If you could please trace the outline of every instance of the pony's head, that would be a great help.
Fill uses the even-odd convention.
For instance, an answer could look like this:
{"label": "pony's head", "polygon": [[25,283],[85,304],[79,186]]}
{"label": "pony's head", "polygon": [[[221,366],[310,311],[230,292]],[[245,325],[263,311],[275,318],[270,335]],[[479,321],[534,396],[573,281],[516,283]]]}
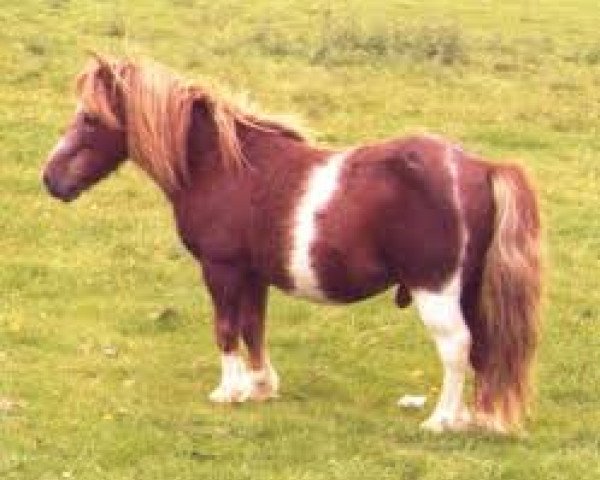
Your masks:
{"label": "pony's head", "polygon": [[192,127],[194,110],[202,113],[216,135],[216,145],[223,166],[230,171],[238,170],[246,164],[238,134],[239,126],[278,133],[304,142],[304,136],[294,128],[249,111],[208,86],[188,83],[166,68],[153,62],[109,58],[95,54],[77,80],[78,108],[65,134],[50,154],[43,175],[44,181],[51,194],[65,201],[74,199],[80,193],[112,172],[128,157],[140,167],[167,193],[173,193],[185,187],[190,181],[190,165],[188,155],[189,132]]}
{"label": "pony's head", "polygon": [[65,132],[49,155],[43,174],[43,180],[49,192],[54,196],[64,201],[73,200],[82,192],[115,170],[128,157],[128,145],[121,91],[115,72],[115,65],[100,57],[95,57],[88,65],[77,81],[77,89],[80,99],[77,109]]}

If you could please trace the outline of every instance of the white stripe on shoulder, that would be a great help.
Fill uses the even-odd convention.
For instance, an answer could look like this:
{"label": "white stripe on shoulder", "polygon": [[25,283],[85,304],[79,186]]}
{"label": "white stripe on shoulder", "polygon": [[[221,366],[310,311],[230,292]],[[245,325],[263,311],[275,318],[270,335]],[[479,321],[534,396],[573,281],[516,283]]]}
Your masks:
{"label": "white stripe on shoulder", "polygon": [[460,191],[459,165],[455,154],[456,152],[456,147],[452,145],[446,145],[445,163],[446,162],[452,184],[452,191],[454,204],[459,217],[460,231],[461,236],[460,241],[459,266],[459,270],[462,270],[463,265],[466,253],[466,248],[469,238],[469,233],[467,229],[462,201]]}
{"label": "white stripe on shoulder", "polygon": [[332,198],[338,186],[340,174],[345,161],[350,155],[352,151],[345,151],[331,155],[321,164],[314,167],[307,177],[303,193],[299,198],[294,215],[292,226],[292,244],[289,267],[289,273],[293,283],[293,289],[290,293],[302,297],[319,301],[327,301],[326,297],[319,287],[319,280],[311,256],[312,247],[317,237],[316,217],[318,212],[322,210]]}

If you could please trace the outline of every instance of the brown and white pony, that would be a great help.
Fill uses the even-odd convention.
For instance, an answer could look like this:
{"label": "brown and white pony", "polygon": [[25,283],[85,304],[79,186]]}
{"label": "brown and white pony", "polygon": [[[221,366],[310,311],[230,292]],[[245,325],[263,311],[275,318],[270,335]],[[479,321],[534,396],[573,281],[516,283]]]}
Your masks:
{"label": "brown and white pony", "polygon": [[[248,111],[202,84],[189,84],[163,67],[150,62],[94,56],[77,80],[80,104],[67,131],[50,155],[42,177],[51,195],[68,202],[130,158],[152,178],[170,201],[181,240],[200,264],[214,305],[216,338],[222,361],[222,378],[209,398],[217,403],[267,399],[277,395],[279,381],[264,344],[264,315],[268,287],[272,285],[290,294],[322,302],[343,303],[357,301],[397,285],[396,303],[403,308],[412,300],[435,341],[443,367],[443,382],[439,402],[422,427],[433,431],[460,430],[476,425],[495,431],[512,431],[520,425],[530,391],[529,373],[537,341],[537,315],[540,291],[539,222],[535,195],[520,168],[489,163],[438,137],[417,135],[338,150],[316,147],[290,126]],[[463,403],[463,388],[468,367],[474,370],[475,396],[473,413]],[[240,354],[240,336],[247,349],[247,363]]]}

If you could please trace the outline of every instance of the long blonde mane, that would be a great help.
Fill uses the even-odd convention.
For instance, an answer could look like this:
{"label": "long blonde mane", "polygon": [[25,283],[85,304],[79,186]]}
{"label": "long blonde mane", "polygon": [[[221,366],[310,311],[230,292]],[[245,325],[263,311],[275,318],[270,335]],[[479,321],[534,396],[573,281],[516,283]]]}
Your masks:
{"label": "long blonde mane", "polygon": [[136,61],[116,59],[95,55],[78,78],[76,88],[84,110],[99,117],[106,125],[127,131],[129,156],[167,191],[176,191],[189,182],[190,176],[187,147],[194,102],[202,100],[213,119],[218,138],[218,146],[224,167],[230,171],[237,171],[247,164],[239,141],[237,128],[240,123],[260,130],[276,132],[300,140],[306,140],[305,136],[296,128],[245,108],[215,89],[198,83],[190,83],[163,66],[148,60]]}

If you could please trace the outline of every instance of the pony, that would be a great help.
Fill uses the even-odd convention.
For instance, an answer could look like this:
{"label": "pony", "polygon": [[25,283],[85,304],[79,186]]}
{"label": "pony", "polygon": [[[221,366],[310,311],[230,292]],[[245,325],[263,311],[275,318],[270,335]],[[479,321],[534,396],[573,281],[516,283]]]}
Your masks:
{"label": "pony", "polygon": [[[315,145],[297,128],[250,109],[206,84],[189,82],[167,68],[150,60],[93,55],[77,78],[78,106],[70,124],[47,160],[42,177],[49,194],[67,203],[130,159],[153,180],[170,203],[180,240],[199,264],[214,307],[214,330],[222,368],[220,382],[208,398],[214,402],[228,403],[271,399],[278,395],[279,379],[265,344],[265,309],[269,286],[308,300],[340,304],[359,301],[395,286],[398,307],[413,303],[435,342],[443,370],[442,386],[436,406],[421,427],[432,432],[459,431],[474,427],[505,433],[520,430],[528,408],[531,388],[530,373],[538,339],[538,309],[540,297],[540,225],[536,194],[520,166],[490,162],[438,136],[417,134],[337,150]],[[463,398],[466,374],[473,371],[474,399],[469,408]]]}

